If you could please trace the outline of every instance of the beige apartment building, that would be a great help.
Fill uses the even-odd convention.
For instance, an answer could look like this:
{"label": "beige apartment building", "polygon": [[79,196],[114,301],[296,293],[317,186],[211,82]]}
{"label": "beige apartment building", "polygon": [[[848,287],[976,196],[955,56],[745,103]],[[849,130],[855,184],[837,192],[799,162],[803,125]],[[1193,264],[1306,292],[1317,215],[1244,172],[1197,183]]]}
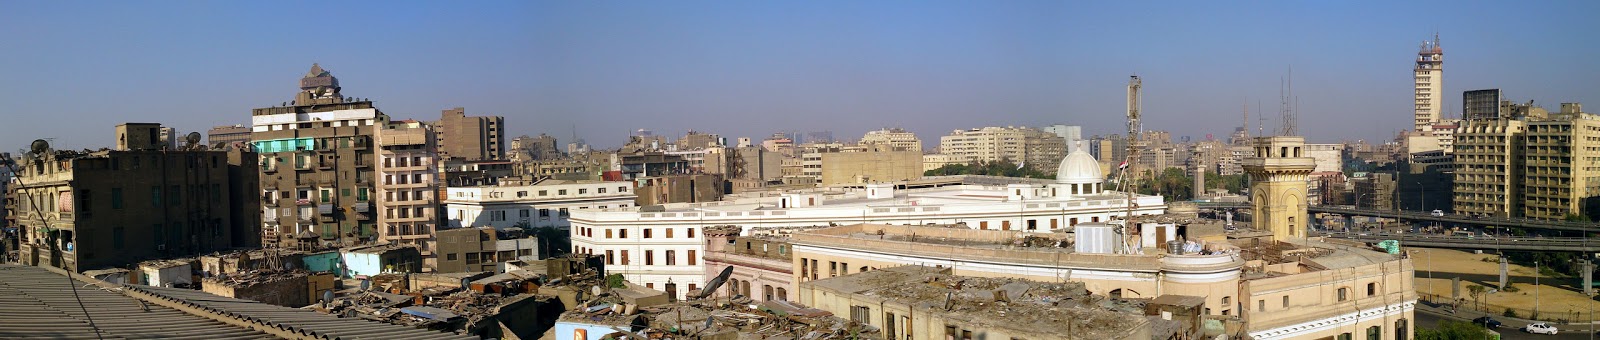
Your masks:
{"label": "beige apartment building", "polygon": [[1027,127],[984,127],[967,130],[957,130],[948,135],[941,137],[939,151],[943,154],[959,157],[968,162],[979,161],[990,162],[1003,160],[1030,165],[1041,171],[1048,173],[1056,171],[1056,166],[1066,155],[1067,148],[1064,139],[1055,134]]}
{"label": "beige apartment building", "polygon": [[373,137],[374,127],[386,125],[389,118],[368,101],[343,96],[336,78],[316,64],[300,81],[300,90],[292,104],[252,109],[252,142],[260,157],[260,187],[262,191],[263,243],[305,248],[346,245],[374,239],[376,222],[372,214],[375,166],[376,162]]}
{"label": "beige apartment building", "polygon": [[1594,215],[1600,208],[1600,202],[1596,202],[1596,196],[1600,196],[1600,116],[1578,112],[1578,105],[1564,105],[1562,114],[1554,115],[1555,119],[1526,122],[1526,133],[1523,151],[1524,176],[1517,177],[1522,183],[1524,201],[1523,216],[1538,219],[1561,220],[1571,215]]}
{"label": "beige apartment building", "polygon": [[466,116],[464,108],[459,107],[442,111],[440,120],[433,124],[440,157],[464,159],[469,161],[505,159],[506,143],[504,128],[504,116]]}
{"label": "beige apartment building", "polygon": [[1523,202],[1524,140],[1526,125],[1525,121],[1503,118],[1467,119],[1455,133],[1455,161],[1453,209],[1455,213],[1478,214],[1507,217],[1521,215]]}
{"label": "beige apartment building", "polygon": [[[378,178],[376,182],[378,237],[379,243],[395,243],[416,246],[426,261],[433,260],[431,248],[428,241],[434,238],[439,219],[438,211],[439,207],[437,177],[439,173],[434,133],[431,126],[412,120],[393,122],[374,130],[378,146]],[[431,263],[425,263],[425,267],[432,268]]]}
{"label": "beige apartment building", "polygon": [[827,186],[905,181],[923,178],[923,155],[916,151],[889,151],[869,150],[856,152],[835,152],[816,154],[819,160],[821,186]]}
{"label": "beige apartment building", "polygon": [[922,142],[915,134],[899,128],[886,128],[867,132],[858,143],[864,146],[874,146],[879,145],[888,146],[888,150],[895,150],[914,151],[920,153],[923,149]]}

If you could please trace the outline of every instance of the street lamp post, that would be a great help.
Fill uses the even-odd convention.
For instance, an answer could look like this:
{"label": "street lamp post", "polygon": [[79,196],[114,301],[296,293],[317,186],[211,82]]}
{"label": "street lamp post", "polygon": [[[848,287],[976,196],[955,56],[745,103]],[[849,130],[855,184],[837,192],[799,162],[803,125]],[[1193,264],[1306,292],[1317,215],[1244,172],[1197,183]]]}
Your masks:
{"label": "street lamp post", "polygon": [[1431,269],[1431,259],[1432,257],[1431,252],[1427,252],[1423,250],[1411,250],[1410,252],[1414,254],[1421,254],[1425,253],[1427,256],[1427,266],[1426,270],[1428,274],[1428,294],[1436,296],[1436,294],[1433,289],[1434,278],[1433,273]]}
{"label": "street lamp post", "polygon": [[1539,263],[1536,260],[1534,263],[1536,267],[1535,274],[1534,300],[1535,304],[1530,318],[1536,318],[1538,313],[1539,303],[1539,280],[1541,275]]}

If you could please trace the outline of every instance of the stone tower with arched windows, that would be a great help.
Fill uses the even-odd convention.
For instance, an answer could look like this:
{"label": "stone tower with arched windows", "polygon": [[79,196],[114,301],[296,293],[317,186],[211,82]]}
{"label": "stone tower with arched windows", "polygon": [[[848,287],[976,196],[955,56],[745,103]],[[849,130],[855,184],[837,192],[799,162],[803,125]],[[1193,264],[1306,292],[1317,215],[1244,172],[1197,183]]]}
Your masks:
{"label": "stone tower with arched windows", "polygon": [[1257,137],[1253,146],[1254,156],[1244,160],[1243,167],[1251,182],[1252,220],[1257,230],[1271,230],[1274,240],[1302,239],[1306,237],[1307,213],[1307,191],[1309,175],[1315,168],[1315,159],[1305,156],[1304,138],[1299,136]]}

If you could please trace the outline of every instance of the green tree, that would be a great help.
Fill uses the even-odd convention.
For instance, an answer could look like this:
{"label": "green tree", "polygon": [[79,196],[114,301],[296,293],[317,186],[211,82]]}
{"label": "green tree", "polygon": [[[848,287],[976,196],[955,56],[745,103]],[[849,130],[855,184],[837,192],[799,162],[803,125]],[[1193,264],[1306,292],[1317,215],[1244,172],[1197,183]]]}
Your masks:
{"label": "green tree", "polygon": [[1468,322],[1452,320],[1443,320],[1436,328],[1427,328],[1417,327],[1415,340],[1449,340],[1472,339],[1489,339],[1489,331],[1480,325],[1473,324]]}

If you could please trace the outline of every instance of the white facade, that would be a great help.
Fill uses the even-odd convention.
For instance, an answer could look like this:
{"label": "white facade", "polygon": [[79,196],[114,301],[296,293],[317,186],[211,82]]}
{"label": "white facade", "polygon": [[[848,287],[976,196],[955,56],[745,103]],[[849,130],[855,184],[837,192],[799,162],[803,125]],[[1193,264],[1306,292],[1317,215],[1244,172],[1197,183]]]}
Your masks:
{"label": "white facade", "polygon": [[[790,194],[691,204],[667,204],[664,212],[640,212],[636,208],[574,211],[571,217],[573,252],[606,256],[608,273],[622,274],[631,282],[661,287],[668,282],[703,285],[706,279],[700,260],[694,258],[706,252],[701,228],[710,226],[733,225],[745,228],[824,226],[831,224],[877,223],[884,224],[965,224],[970,228],[1049,232],[1083,223],[1107,221],[1127,214],[1126,195],[1113,192],[1083,195],[1067,194],[1071,187],[1016,185],[1008,187],[963,185],[943,188],[902,190],[891,198],[871,199],[865,189],[843,192]],[[1158,215],[1164,212],[1165,205],[1161,196],[1135,196],[1135,215]]]}
{"label": "white facade", "polygon": [[532,186],[489,186],[449,188],[445,202],[448,222],[453,227],[473,227],[490,226],[500,229],[514,228],[521,224],[531,227],[551,227],[563,229],[569,228],[568,215],[577,211],[634,207],[635,199],[631,182],[570,182],[546,181]]}

